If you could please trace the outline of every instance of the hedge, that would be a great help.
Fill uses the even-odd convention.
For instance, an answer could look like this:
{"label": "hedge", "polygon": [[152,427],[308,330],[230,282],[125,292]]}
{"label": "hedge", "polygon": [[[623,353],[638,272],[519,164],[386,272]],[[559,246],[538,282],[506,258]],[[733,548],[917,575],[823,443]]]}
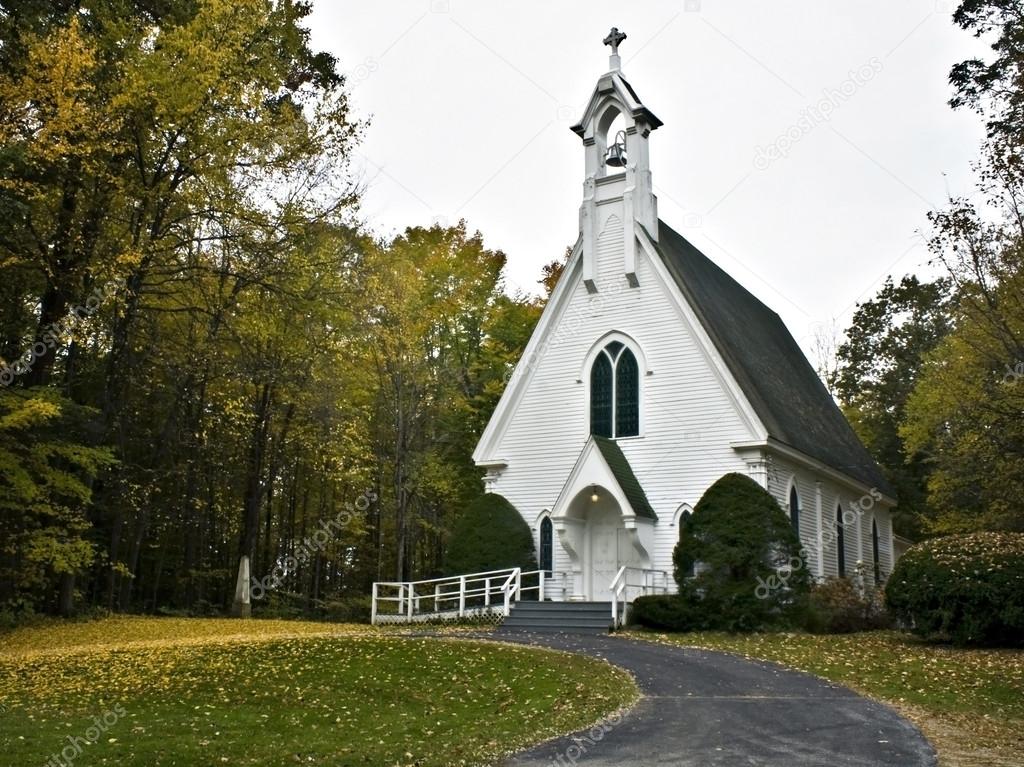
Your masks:
{"label": "hedge", "polygon": [[886,585],[886,602],[890,610],[913,632],[928,639],[952,642],[959,645],[1002,646],[1024,646],[1024,533],[989,532],[938,538],[911,547],[899,561]]}

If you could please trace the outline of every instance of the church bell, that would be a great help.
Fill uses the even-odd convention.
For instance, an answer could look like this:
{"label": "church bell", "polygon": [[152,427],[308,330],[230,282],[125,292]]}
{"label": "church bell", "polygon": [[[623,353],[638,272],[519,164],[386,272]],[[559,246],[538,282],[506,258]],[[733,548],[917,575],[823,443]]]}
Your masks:
{"label": "church bell", "polygon": [[625,140],[626,136],[624,131],[619,131],[616,136],[615,141],[608,150],[605,162],[607,166],[619,168],[625,167],[627,160]]}

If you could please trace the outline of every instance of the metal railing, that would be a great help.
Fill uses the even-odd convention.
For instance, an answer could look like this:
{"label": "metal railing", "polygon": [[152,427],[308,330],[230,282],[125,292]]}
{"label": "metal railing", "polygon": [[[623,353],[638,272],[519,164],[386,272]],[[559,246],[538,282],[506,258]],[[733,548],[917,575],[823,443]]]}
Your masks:
{"label": "metal railing", "polygon": [[618,571],[609,588],[612,596],[611,608],[613,628],[618,628],[626,624],[629,604],[638,596],[650,594],[665,594],[669,592],[670,586],[667,571],[654,569],[628,566],[623,566]]}
{"label": "metal railing", "polygon": [[386,623],[408,623],[490,616],[507,616],[513,604],[532,592],[536,592],[536,599],[542,601],[558,592],[563,600],[568,590],[566,574],[562,572],[537,570],[524,572],[518,567],[461,575],[407,582],[375,582],[372,587],[371,622],[375,624]]}

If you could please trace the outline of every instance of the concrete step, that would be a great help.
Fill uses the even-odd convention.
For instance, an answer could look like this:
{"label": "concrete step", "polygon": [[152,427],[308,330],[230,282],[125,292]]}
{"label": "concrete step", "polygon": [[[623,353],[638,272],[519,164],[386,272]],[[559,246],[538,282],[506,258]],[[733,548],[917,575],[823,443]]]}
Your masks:
{"label": "concrete step", "polygon": [[525,601],[514,604],[509,615],[502,623],[501,630],[506,631],[584,633],[608,633],[611,622],[611,604],[607,602],[529,602]]}

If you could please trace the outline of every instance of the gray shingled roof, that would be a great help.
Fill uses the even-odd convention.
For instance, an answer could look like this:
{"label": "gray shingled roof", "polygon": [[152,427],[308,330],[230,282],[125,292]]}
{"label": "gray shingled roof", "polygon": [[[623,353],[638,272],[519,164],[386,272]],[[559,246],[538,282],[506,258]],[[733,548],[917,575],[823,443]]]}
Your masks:
{"label": "gray shingled roof", "polygon": [[628,461],[620,447],[614,440],[594,435],[593,439],[637,516],[657,520],[657,516],[650,504],[643,489],[635,475]]}
{"label": "gray shingled roof", "polygon": [[771,437],[891,497],[895,497],[894,492],[822,383],[779,316],[762,303],[685,239],[660,221],[658,250],[669,271],[696,314]]}

